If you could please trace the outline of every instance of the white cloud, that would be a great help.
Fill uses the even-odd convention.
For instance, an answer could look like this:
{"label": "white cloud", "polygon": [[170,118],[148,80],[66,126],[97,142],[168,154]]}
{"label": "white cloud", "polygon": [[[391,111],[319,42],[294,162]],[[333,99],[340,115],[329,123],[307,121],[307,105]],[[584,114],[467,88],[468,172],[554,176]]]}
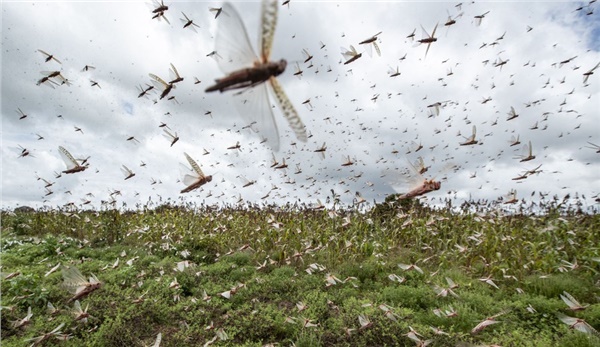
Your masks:
{"label": "white cloud", "polygon": [[[271,168],[272,151],[247,126],[233,105],[232,93],[206,94],[203,90],[223,74],[208,54],[213,50],[217,21],[208,8],[217,4],[174,1],[166,14],[172,25],[154,19],[145,3],[65,2],[5,3],[3,7],[2,106],[2,199],[4,206],[51,204],[79,203],[88,192],[96,206],[117,188],[129,206],[152,199],[179,199],[178,163],[186,162],[182,152],[190,153],[206,173],[216,175],[203,189],[183,197],[187,200],[234,203],[240,193],[244,199],[258,202],[276,185],[266,202],[325,200],[332,188],[349,203],[357,190],[370,201],[394,192],[381,176],[384,169],[401,168],[421,154],[434,175],[447,161],[461,166],[457,172],[449,172],[441,190],[430,196],[482,199],[496,199],[514,188],[522,198],[537,190],[561,195],[577,191],[591,197],[600,191],[600,160],[586,142],[600,143],[599,84],[597,71],[584,85],[583,74],[600,62],[598,14],[586,15],[575,2],[485,2],[463,5],[456,25],[445,28],[446,17],[459,14],[453,3],[425,2],[345,2],[333,3],[291,2],[290,7],[281,7],[271,59],[287,59],[289,68],[278,78],[313,136],[305,144],[295,140],[279,110],[274,111],[281,135],[281,150],[274,155],[288,164],[287,176]],[[185,79],[171,93],[179,102],[138,98],[137,86],[150,83],[149,72],[168,79],[171,62]],[[339,48],[353,45],[363,53],[359,42],[379,32],[380,57],[367,55],[345,66]],[[90,170],[54,179],[54,173],[65,169],[56,149],[60,144],[78,158],[90,156]],[[234,3],[244,20],[252,43],[258,42],[259,3]],[[60,70],[74,85],[52,88],[35,85],[45,71]],[[536,159],[525,164],[514,158],[521,146],[509,147],[507,140],[518,134],[523,144],[531,140]],[[438,22],[436,38],[425,58],[425,44],[417,47],[406,36],[416,29],[416,39],[421,39],[421,25],[429,33]],[[467,136],[475,124],[481,145],[462,147],[457,133]],[[516,183],[511,178],[542,163],[543,172]],[[181,138],[172,148],[163,136],[162,121]],[[197,33],[181,27],[182,10],[201,27]],[[438,117],[429,117],[428,105],[447,100]],[[48,197],[36,174],[53,182],[53,194]],[[55,55],[63,63],[45,62],[38,48]],[[124,182],[120,168],[124,163],[137,175]],[[421,152],[406,154],[413,141],[423,143]],[[35,157],[19,158],[18,144],[28,149]],[[325,142],[328,147],[324,161],[314,151]],[[357,160],[354,166],[342,167],[343,157],[349,155]],[[242,190],[241,175],[258,183]],[[520,116],[513,120],[505,120],[512,105]],[[313,55],[312,65],[304,63],[303,48]],[[399,68],[401,76],[389,78],[388,68]],[[304,72],[301,78],[292,75],[297,62]],[[238,153],[226,149],[239,141],[242,148]],[[473,18],[488,11],[479,27]],[[500,59],[509,61],[502,68],[493,66]],[[29,116],[19,121],[17,107]],[[90,71],[81,71],[86,64],[97,68]],[[92,87],[90,79],[98,82],[102,88]],[[140,144],[125,140],[134,135]],[[301,103],[310,98],[311,109]],[[577,56],[561,67],[559,62]],[[303,173],[294,174],[298,163]],[[202,156],[204,147],[212,153]],[[194,85],[194,76],[203,82]],[[538,129],[530,129],[537,121]]]}

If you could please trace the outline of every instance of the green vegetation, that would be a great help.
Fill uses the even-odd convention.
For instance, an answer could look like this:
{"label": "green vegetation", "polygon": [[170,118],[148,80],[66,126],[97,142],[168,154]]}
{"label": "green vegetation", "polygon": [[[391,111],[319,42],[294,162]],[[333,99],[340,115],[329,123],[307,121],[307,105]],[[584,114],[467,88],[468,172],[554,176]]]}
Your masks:
{"label": "green vegetation", "polygon": [[[28,346],[25,340],[49,332],[63,322],[61,342],[55,336],[42,344],[68,346],[151,346],[160,331],[163,346],[200,346],[212,340],[216,346],[293,346],[415,346],[415,339],[431,340],[430,346],[498,344],[504,346],[599,346],[600,337],[572,329],[557,317],[558,313],[582,319],[594,329],[600,329],[600,217],[555,206],[535,215],[467,212],[473,207],[464,206],[460,212],[449,209],[435,210],[413,202],[390,206],[391,200],[384,204],[359,210],[316,210],[287,207],[237,208],[163,205],[134,212],[113,209],[97,211],[51,210],[2,213],[2,299],[1,329],[3,346]],[[56,265],[75,266],[87,278],[95,274],[103,286],[79,301],[91,316],[86,322],[74,320],[72,296],[64,287],[60,268],[45,276]],[[566,291],[587,308],[572,312],[559,296]],[[33,310],[30,323],[16,329],[11,323],[25,318],[29,306]],[[472,330],[488,317],[496,322],[473,334]],[[46,310],[49,302],[60,311],[52,315]]]}

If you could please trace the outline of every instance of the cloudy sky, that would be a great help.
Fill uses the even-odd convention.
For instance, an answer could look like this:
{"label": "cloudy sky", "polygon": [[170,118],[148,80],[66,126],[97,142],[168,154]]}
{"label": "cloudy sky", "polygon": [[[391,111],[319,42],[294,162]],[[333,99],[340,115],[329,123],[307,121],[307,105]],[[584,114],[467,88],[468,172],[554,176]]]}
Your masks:
{"label": "cloudy sky", "polygon": [[[223,3],[167,1],[166,20],[153,19],[151,2],[86,2],[80,1],[2,2],[2,207],[82,205],[86,200],[97,207],[113,195],[119,206],[170,199],[204,203],[248,201],[266,203],[325,201],[332,189],[350,204],[358,193],[369,201],[382,201],[386,195],[412,188],[404,178],[408,166],[421,156],[429,169],[423,176],[443,179],[441,189],[427,196],[433,203],[442,198],[495,200],[516,189],[518,198],[539,199],[538,192],[556,195],[584,193],[590,206],[600,191],[600,156],[592,144],[600,145],[600,67],[584,82],[584,74],[600,64],[600,10],[595,2],[464,2],[429,2],[291,1],[289,5],[278,5],[279,16],[270,59],[287,59],[287,70],[277,78],[308,129],[308,141],[298,141],[277,107],[272,112],[280,133],[280,151],[261,141],[261,126],[250,122],[263,99],[250,101],[247,109],[235,103],[259,91],[204,93],[206,88],[229,71],[220,70],[219,57],[212,55],[219,30],[229,30],[218,22],[235,20],[208,10]],[[180,162],[187,164],[184,152],[189,154],[213,180],[197,190],[182,195]],[[241,14],[252,46],[259,45],[260,2],[236,2],[231,5]],[[171,62],[184,79],[161,101],[158,87],[139,99],[137,87],[151,85],[150,72],[168,81]],[[63,146],[77,159],[89,158],[87,171],[56,177],[67,168],[57,147]],[[51,71],[59,71],[72,85],[47,83],[35,84]],[[340,49],[352,46],[363,56],[346,66]],[[382,55],[358,43],[380,32],[376,41]],[[518,157],[530,140],[535,159],[523,163]],[[416,42],[432,32],[437,23],[436,40],[429,46]],[[180,140],[172,146],[160,124],[165,124]],[[459,146],[471,133],[475,125],[477,145]],[[183,29],[182,12],[200,27]],[[539,166],[539,172],[519,181],[513,179]],[[272,168],[273,158],[288,165],[286,170]],[[137,175],[125,181],[122,164]],[[324,158],[314,151],[325,143],[327,148]],[[47,61],[41,49],[61,61]],[[520,145],[510,146],[512,136],[520,138]],[[244,178],[257,183],[243,189]],[[507,121],[512,106],[518,117]],[[304,48],[314,57],[305,63]],[[349,156],[354,165],[342,166]],[[439,103],[439,115],[430,105]],[[451,16],[457,23],[445,25]],[[392,78],[390,70],[401,72]]]}

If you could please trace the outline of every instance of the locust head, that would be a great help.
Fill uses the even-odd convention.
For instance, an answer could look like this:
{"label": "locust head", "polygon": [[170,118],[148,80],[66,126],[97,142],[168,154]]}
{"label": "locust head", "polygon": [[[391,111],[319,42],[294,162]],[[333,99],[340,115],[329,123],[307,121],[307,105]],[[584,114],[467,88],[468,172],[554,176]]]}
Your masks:
{"label": "locust head", "polygon": [[431,190],[439,190],[441,187],[441,182],[435,181],[432,179],[430,180],[426,180],[425,183],[426,187]]}
{"label": "locust head", "polygon": [[287,61],[283,59],[279,60],[281,61],[276,62],[272,62],[269,67],[269,69],[273,76],[277,76],[284,72],[287,66]]}

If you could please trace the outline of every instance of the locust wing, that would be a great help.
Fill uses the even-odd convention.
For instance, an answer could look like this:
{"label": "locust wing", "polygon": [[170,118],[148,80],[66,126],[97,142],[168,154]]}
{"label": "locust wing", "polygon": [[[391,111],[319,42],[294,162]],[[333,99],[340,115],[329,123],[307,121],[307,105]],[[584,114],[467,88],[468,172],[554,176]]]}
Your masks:
{"label": "locust wing", "polygon": [[260,45],[260,51],[263,62],[269,61],[269,58],[271,53],[277,21],[278,13],[278,6],[277,1],[269,0],[262,0],[262,14],[260,31],[259,35]]}
{"label": "locust wing", "polygon": [[133,171],[126,166],[122,164],[121,171],[125,177],[126,180],[134,176],[136,174]]}
{"label": "locust wing", "polygon": [[149,75],[152,79],[152,84],[153,82],[154,86],[162,90],[163,90],[169,86],[169,84],[163,80],[163,79],[156,75],[151,73],[149,73]]}
{"label": "locust wing", "polygon": [[202,171],[199,166],[188,154],[184,152],[184,154],[189,164],[191,165],[192,169],[189,168],[183,164],[180,163],[180,168],[181,178],[182,182],[186,185],[186,189],[204,179],[206,177]]}
{"label": "locust wing", "polygon": [[63,266],[61,270],[64,282],[63,281],[62,287],[68,291],[73,294],[77,294],[89,283],[77,268],[67,266]]}
{"label": "locust wing", "polygon": [[576,308],[581,308],[582,306],[572,295],[565,291],[564,290],[563,294],[560,294],[560,297],[571,309]]}
{"label": "locust wing", "polygon": [[525,149],[526,149],[526,152],[523,154],[526,155],[527,157],[531,157],[533,155],[532,152],[532,145],[530,140],[528,143],[528,144]]}
{"label": "locust wing", "polygon": [[420,186],[425,182],[425,178],[419,173],[419,170],[414,167],[412,163],[408,162],[408,170],[404,170],[404,173],[397,170],[389,169],[384,170],[382,173],[385,177],[385,179],[390,186],[398,193],[405,193],[414,189]]}
{"label": "locust wing", "polygon": [[75,158],[63,147],[59,145],[59,152],[62,158],[66,165],[68,170],[72,169],[79,166],[79,164]]}
{"label": "locust wing", "polygon": [[526,158],[530,153],[530,148],[528,144],[526,144],[522,146],[521,151],[521,156],[518,158]]}
{"label": "locust wing", "polygon": [[379,57],[380,55],[381,57],[381,52],[379,47],[376,41],[377,40],[377,36],[381,34],[381,32],[379,32],[368,39],[359,43],[359,44],[364,45],[369,56],[372,57],[372,53],[373,49],[374,48]]}
{"label": "locust wing", "polygon": [[433,38],[435,38],[435,34],[439,23],[436,23],[435,27],[434,28],[430,37]]}
{"label": "locust wing", "polygon": [[297,139],[305,143],[307,140],[306,128],[301,119],[290,100],[288,98],[278,81],[275,77],[270,77],[270,83],[272,88],[275,96],[280,106],[284,116],[288,122],[289,126],[291,127],[295,134]]}
{"label": "locust wing", "polygon": [[204,178],[205,176],[198,164],[186,153],[184,151],[184,154],[188,162],[191,166],[198,176],[198,178]]}
{"label": "locust wing", "polygon": [[177,80],[181,79],[181,77],[176,68],[171,62],[170,65],[169,73],[171,80]]}
{"label": "locust wing", "polygon": [[353,45],[349,45],[350,48],[348,49],[344,47],[341,47],[341,52],[345,59],[348,60],[352,59],[353,58],[358,55],[358,53]]}
{"label": "locust wing", "polygon": [[560,312],[556,314],[559,319],[564,323],[570,326],[571,328],[587,334],[595,335],[600,338],[600,333],[593,328],[593,327],[583,320],[565,315]]}
{"label": "locust wing", "polygon": [[416,172],[423,173],[426,171],[427,171],[427,167],[426,167],[423,159],[420,155],[412,166],[418,171]]}
{"label": "locust wing", "polygon": [[181,179],[185,186],[188,187],[196,183],[200,178],[195,174],[194,170],[191,169],[180,163],[180,169]]}
{"label": "locust wing", "polygon": [[222,8],[222,12],[227,15],[219,17],[217,27],[215,50],[223,59],[218,59],[217,64],[223,73],[230,73],[237,70],[250,67],[259,60],[251,45],[246,29],[240,16],[233,6],[229,3],[225,3]]}
{"label": "locust wing", "polygon": [[268,139],[267,143],[277,152],[279,149],[279,132],[277,127],[268,93],[267,85],[263,83],[243,91],[245,92],[234,94],[234,105],[240,115],[246,123],[256,122],[253,128],[256,128],[261,135]]}

